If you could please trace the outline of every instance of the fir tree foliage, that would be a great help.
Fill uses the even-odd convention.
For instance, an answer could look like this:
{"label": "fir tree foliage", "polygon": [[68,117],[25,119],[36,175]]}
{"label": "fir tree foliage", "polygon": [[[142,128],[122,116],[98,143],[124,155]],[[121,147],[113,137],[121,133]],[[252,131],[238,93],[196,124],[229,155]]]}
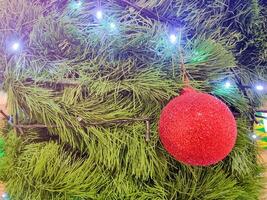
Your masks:
{"label": "fir tree foliage", "polygon": [[[8,192],[12,199],[39,200],[125,199],[211,200],[218,199],[233,200],[237,199],[252,200],[258,198],[261,187],[261,166],[257,160],[257,148],[247,135],[251,130],[250,117],[254,108],[260,104],[260,95],[252,91],[246,96],[236,83],[233,69],[244,83],[251,83],[255,78],[266,79],[266,70],[258,65],[252,72],[243,64],[237,68],[242,51],[238,45],[244,41],[244,33],[237,28],[235,22],[245,25],[240,19],[240,15],[255,13],[250,18],[252,24],[257,22],[260,27],[265,23],[259,20],[263,15],[263,6],[254,0],[238,9],[229,1],[221,0],[217,1],[175,0],[129,1],[128,3],[152,12],[167,19],[176,19],[176,27],[170,26],[170,23],[148,17],[134,6],[126,6],[119,1],[108,0],[101,2],[104,20],[98,20],[95,16],[100,1],[81,1],[81,6],[77,6],[77,1],[44,1],[12,0],[8,2],[1,0],[0,5],[0,28],[1,32],[0,61],[5,77],[4,87],[9,97],[9,110],[14,119],[14,128],[10,125],[1,131],[5,141],[6,156],[0,159],[0,177],[6,184]],[[169,100],[178,94],[184,85],[181,80],[180,64],[184,58],[192,86],[198,89],[212,94],[226,102],[235,114],[238,125],[238,139],[235,148],[225,160],[211,167],[194,167],[185,165],[176,161],[163,149],[158,136],[157,125],[160,112]],[[7,50],[12,41],[21,41],[22,51],[14,53]],[[173,28],[178,28],[180,35],[176,44],[170,44],[169,34],[173,32]],[[144,140],[147,130],[146,121],[150,122],[150,141]],[[224,86],[224,80],[232,80],[233,87],[227,90]],[[259,38],[258,34],[252,32],[255,38]],[[115,29],[110,27],[110,23],[115,24]]]}

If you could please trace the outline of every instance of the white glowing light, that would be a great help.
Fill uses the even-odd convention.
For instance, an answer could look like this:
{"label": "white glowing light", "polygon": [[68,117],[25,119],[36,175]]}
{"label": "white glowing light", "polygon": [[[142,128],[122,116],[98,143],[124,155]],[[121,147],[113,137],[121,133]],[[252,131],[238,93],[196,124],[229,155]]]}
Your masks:
{"label": "white glowing light", "polygon": [[111,30],[115,30],[116,28],[116,24],[112,22],[110,24],[110,28]]}
{"label": "white glowing light", "polygon": [[169,39],[172,44],[176,44],[177,43],[177,39],[176,35],[172,34],[171,34],[169,38]]}
{"label": "white glowing light", "polygon": [[82,1],[80,0],[76,0],[78,1],[73,1],[72,5],[71,3],[73,9],[79,9],[82,5]]}
{"label": "white glowing light", "polygon": [[15,51],[19,50],[20,44],[18,42],[14,42],[16,43],[13,43],[11,47],[12,47],[12,50]]}
{"label": "white glowing light", "polygon": [[263,120],[265,130],[267,130],[267,119],[266,121],[267,118],[267,113],[262,113],[262,116],[266,117],[266,119]]}
{"label": "white glowing light", "polygon": [[231,84],[228,80],[225,84],[225,88],[230,88],[231,86]]}
{"label": "white glowing light", "polygon": [[3,193],[2,196],[3,200],[4,199],[8,198],[8,194],[7,193]]}
{"label": "white glowing light", "polygon": [[82,3],[81,1],[77,1],[76,4],[77,7],[79,7],[83,4]]}
{"label": "white glowing light", "polygon": [[261,91],[265,88],[261,85],[257,85],[256,88],[257,90]]}
{"label": "white glowing light", "polygon": [[100,10],[96,12],[96,18],[100,20],[103,18],[103,12]]}
{"label": "white glowing light", "polygon": [[257,137],[257,135],[253,134],[252,137],[254,139],[258,138]]}

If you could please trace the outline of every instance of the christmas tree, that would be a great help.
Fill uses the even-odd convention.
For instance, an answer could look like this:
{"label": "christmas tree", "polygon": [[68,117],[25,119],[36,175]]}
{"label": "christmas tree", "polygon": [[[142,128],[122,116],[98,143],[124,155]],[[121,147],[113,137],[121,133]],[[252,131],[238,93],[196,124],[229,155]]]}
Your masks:
{"label": "christmas tree", "polygon": [[[8,122],[2,129],[1,149],[4,155],[0,159],[0,177],[11,199],[35,200],[128,199],[178,200],[201,199],[209,200],[222,199],[258,199],[262,183],[262,165],[257,161],[258,149],[251,136],[255,110],[261,105],[261,100],[265,91],[264,84],[266,77],[267,14],[264,2],[254,0],[243,2],[221,0],[215,1],[152,0],[148,1],[138,0],[74,1],[2,0],[0,4],[0,28],[1,32],[0,59],[3,88],[8,94],[8,113],[2,112]],[[234,148],[226,158],[216,164],[208,166],[192,166],[178,161],[166,151],[159,138],[158,123],[161,111],[188,84],[184,77],[190,78],[190,86],[196,90],[208,93],[226,103],[235,117],[238,132],[237,140]],[[216,123],[211,121],[216,136]],[[221,118],[219,111],[216,118]],[[192,121],[192,126],[197,122]]]}

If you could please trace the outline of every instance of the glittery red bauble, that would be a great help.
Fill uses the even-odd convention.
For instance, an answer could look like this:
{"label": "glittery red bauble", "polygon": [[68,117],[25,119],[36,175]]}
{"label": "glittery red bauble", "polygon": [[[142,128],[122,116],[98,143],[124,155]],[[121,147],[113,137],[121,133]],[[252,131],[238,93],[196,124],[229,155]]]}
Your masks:
{"label": "glittery red bauble", "polygon": [[198,166],[206,166],[215,164],[224,159],[232,150],[235,144],[237,136],[237,128],[235,118],[227,106],[220,100],[210,95],[196,91],[190,88],[185,88],[181,95],[170,101],[161,113],[159,125],[160,138],[166,150],[177,160],[186,164]]}

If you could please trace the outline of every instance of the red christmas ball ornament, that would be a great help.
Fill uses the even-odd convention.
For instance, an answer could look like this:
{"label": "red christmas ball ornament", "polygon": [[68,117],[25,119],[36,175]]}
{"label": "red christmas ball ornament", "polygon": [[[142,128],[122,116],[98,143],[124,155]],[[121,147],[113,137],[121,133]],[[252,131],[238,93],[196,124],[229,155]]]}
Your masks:
{"label": "red christmas ball ornament", "polygon": [[190,88],[185,88],[181,94],[181,95],[171,100],[163,110],[160,117],[159,128],[160,138],[166,150],[177,160],[186,164],[197,166],[208,166],[217,163],[225,158],[232,150],[235,144],[237,136],[237,127],[235,119],[229,108],[220,100],[208,94],[198,92]]}

